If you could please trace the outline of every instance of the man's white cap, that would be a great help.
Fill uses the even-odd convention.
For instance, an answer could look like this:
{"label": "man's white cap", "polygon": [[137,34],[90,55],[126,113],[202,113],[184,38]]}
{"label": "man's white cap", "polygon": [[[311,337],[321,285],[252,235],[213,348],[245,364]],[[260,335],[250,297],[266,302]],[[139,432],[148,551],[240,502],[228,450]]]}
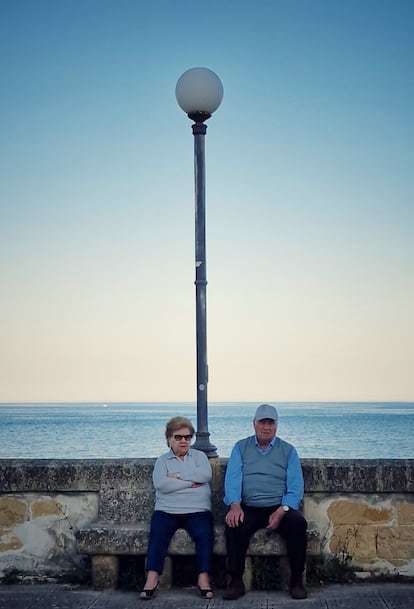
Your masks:
{"label": "man's white cap", "polygon": [[278,421],[278,415],[277,411],[275,407],[269,404],[261,404],[257,409],[255,415],[254,420],[271,419],[275,421]]}

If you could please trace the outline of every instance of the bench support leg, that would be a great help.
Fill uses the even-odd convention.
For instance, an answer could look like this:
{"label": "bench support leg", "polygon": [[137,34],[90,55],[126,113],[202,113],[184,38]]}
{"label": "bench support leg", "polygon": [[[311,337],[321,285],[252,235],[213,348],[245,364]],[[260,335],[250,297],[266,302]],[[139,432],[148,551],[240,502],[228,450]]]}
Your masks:
{"label": "bench support leg", "polygon": [[290,570],[289,561],[286,556],[281,556],[279,559],[280,581],[280,589],[284,591],[288,591],[290,587]]}
{"label": "bench support leg", "polygon": [[163,589],[170,589],[172,586],[172,571],[173,573],[172,564],[172,558],[169,556],[167,556],[164,561],[164,565],[163,572],[159,579],[160,583],[160,587]]}
{"label": "bench support leg", "polygon": [[92,557],[92,584],[95,590],[99,590],[111,588],[113,589],[117,587],[118,583],[119,567],[119,559],[117,556],[107,555],[96,555]]}
{"label": "bench support leg", "polygon": [[252,590],[253,577],[253,570],[252,559],[250,556],[246,556],[245,561],[245,567],[243,577],[243,581],[245,588],[246,592],[248,592]]}
{"label": "bench support leg", "polygon": [[[166,556],[164,561],[163,572],[159,577],[159,584],[161,589],[167,590],[172,587],[173,571],[172,563],[172,559],[170,556]],[[147,570],[146,558],[145,560],[145,570]]]}
{"label": "bench support leg", "polygon": [[[286,556],[280,556],[279,559],[273,559],[275,560],[279,560],[280,586],[280,589],[284,591],[288,591],[290,586],[290,572],[289,561]],[[251,591],[253,584],[253,567],[252,560],[251,556],[246,556],[245,563],[245,568],[243,578],[244,583],[246,592]]]}

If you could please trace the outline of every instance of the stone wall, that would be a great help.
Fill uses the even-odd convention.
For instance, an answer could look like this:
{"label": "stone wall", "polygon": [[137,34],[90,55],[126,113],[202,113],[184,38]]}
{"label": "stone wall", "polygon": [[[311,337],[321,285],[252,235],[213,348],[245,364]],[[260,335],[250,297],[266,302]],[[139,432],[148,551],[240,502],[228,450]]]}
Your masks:
{"label": "stone wall", "polygon": [[365,576],[376,576],[381,574],[414,577],[414,460],[303,460],[306,493],[305,500],[305,517],[315,524],[320,534],[322,552],[343,559],[348,556],[352,558],[352,564],[363,572]]}
{"label": "stone wall", "polygon": [[[151,476],[154,459],[82,460],[5,460],[0,460],[0,577],[11,568],[30,575],[59,575],[74,571],[82,558],[76,552],[74,535],[75,531],[97,520],[119,519],[124,514],[142,521],[148,521],[154,505]],[[304,515],[319,532],[322,553],[339,557],[350,556],[355,567],[367,576],[383,574],[414,577],[414,460],[325,460],[303,459],[302,463],[305,481]],[[223,503],[223,480],[227,459],[213,459],[213,509],[216,522],[222,524],[225,511]]]}

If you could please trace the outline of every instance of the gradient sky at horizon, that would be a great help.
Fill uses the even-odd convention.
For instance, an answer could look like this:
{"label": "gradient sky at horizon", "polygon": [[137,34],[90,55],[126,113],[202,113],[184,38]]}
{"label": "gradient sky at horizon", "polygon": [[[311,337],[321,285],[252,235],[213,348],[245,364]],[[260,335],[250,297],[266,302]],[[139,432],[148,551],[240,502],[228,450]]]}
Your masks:
{"label": "gradient sky at horizon", "polygon": [[224,102],[209,121],[206,142],[207,192],[207,289],[209,400],[276,401],[414,400],[414,3],[410,0],[304,0],[210,1],[207,5],[167,0],[0,0],[0,212],[0,401],[195,401],[194,185],[191,123],[176,103],[174,91],[178,76],[195,65],[213,69],[224,82]]}

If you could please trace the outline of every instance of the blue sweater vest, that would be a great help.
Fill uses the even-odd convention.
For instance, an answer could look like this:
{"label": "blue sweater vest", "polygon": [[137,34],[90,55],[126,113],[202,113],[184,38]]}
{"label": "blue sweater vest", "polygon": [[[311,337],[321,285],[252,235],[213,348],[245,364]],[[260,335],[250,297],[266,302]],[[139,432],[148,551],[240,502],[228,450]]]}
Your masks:
{"label": "blue sweater vest", "polygon": [[276,438],[274,445],[269,452],[265,454],[261,454],[257,448],[255,442],[255,436],[251,436],[237,442],[241,455],[243,467],[242,502],[248,506],[265,507],[281,504],[282,498],[286,491],[286,482],[288,461],[292,448],[290,444],[280,438]]}

